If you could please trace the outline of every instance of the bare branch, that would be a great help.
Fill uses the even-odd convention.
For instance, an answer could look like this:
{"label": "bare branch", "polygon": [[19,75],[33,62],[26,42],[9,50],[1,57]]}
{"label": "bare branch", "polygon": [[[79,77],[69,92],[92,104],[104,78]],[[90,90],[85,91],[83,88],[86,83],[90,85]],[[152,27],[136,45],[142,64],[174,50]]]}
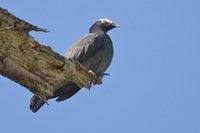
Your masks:
{"label": "bare branch", "polygon": [[52,96],[55,91],[64,86],[70,81],[75,83],[82,88],[90,88],[92,84],[94,84],[98,81],[97,83],[101,83],[101,78],[91,73],[89,73],[87,69],[77,62],[71,59],[67,59],[61,55],[53,51],[50,47],[46,46],[40,44],[29,35],[29,31],[33,30],[38,31],[42,31],[46,32],[48,30],[34,26],[22,20],[7,12],[7,10],[0,8],[0,74],[14,81],[27,88],[32,92],[43,98],[47,96]]}

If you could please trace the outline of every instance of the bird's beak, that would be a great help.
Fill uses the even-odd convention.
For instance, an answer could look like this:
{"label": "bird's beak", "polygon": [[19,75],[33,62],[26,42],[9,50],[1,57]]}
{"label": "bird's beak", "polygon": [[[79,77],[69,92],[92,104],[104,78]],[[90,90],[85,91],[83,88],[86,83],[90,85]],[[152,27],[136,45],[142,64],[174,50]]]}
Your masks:
{"label": "bird's beak", "polygon": [[113,23],[112,26],[113,24],[114,28],[119,28],[120,26],[120,25]]}

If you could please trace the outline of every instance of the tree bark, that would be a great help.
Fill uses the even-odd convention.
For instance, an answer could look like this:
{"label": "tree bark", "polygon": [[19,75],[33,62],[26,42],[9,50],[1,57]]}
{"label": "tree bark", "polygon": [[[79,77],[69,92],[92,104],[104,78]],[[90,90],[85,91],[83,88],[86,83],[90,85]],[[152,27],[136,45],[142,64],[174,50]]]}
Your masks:
{"label": "tree bark", "polygon": [[33,93],[44,99],[46,97],[53,96],[54,92],[60,88],[65,86],[69,81],[76,83],[79,87],[84,88],[90,88],[92,84],[101,84],[101,77],[97,77],[95,74],[91,73],[79,63],[71,59],[67,59],[63,56],[53,51],[50,47],[39,44],[34,38],[29,35],[29,31],[33,30],[46,32],[47,30],[32,25],[18,18],[11,14],[6,10],[0,7],[0,74],[16,82],[30,90]]}

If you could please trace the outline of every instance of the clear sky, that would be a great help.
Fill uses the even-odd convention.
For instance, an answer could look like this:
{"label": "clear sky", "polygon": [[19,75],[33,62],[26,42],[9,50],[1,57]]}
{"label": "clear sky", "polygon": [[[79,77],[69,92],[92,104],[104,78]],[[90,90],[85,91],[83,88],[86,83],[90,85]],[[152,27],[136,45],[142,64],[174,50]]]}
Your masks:
{"label": "clear sky", "polygon": [[46,132],[51,133],[55,132],[60,133],[143,133],[200,133],[200,0],[194,0],[120,0],[84,0],[80,1],[76,0],[71,1],[63,0],[36,0],[32,1],[22,0],[15,1],[7,0],[2,0],[0,5],[8,10],[15,15],[35,25],[46,28],[52,32],[44,33],[31,32],[32,35],[41,43],[51,47],[60,54],[64,54],[67,48],[75,41],[88,32],[89,27],[97,20],[101,18],[109,18],[121,26],[120,28],[110,31],[109,34],[113,41],[115,51],[113,61],[107,72],[112,76],[103,78],[104,83],[99,86],[94,86],[91,91],[83,90],[68,100],[63,102],[58,103],[53,100],[49,101],[49,106],[46,105],[38,112],[34,114],[29,109],[29,100],[32,95],[28,90],[4,77],[0,76],[0,133],[37,133]]}

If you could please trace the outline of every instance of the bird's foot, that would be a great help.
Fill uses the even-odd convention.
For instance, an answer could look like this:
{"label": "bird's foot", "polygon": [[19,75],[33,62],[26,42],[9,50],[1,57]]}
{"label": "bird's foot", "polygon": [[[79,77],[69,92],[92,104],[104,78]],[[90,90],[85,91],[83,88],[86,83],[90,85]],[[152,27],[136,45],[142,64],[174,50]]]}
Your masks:
{"label": "bird's foot", "polygon": [[99,73],[97,74],[95,73],[91,70],[87,71],[92,75],[93,75],[94,78],[93,79],[91,82],[91,84],[95,85],[98,84],[99,85],[103,83],[102,80],[103,77],[106,76],[110,76],[110,74],[108,73]]}
{"label": "bird's foot", "polygon": [[104,76],[110,76],[110,74],[108,73],[98,73],[97,76],[98,77],[95,84],[102,84],[103,83],[102,80]]}
{"label": "bird's foot", "polygon": [[88,86],[88,89],[89,91],[92,84],[94,85],[98,84],[102,84],[102,77],[97,74],[91,70],[90,70],[87,72],[93,76],[93,79],[89,82],[90,86],[89,88]]}

